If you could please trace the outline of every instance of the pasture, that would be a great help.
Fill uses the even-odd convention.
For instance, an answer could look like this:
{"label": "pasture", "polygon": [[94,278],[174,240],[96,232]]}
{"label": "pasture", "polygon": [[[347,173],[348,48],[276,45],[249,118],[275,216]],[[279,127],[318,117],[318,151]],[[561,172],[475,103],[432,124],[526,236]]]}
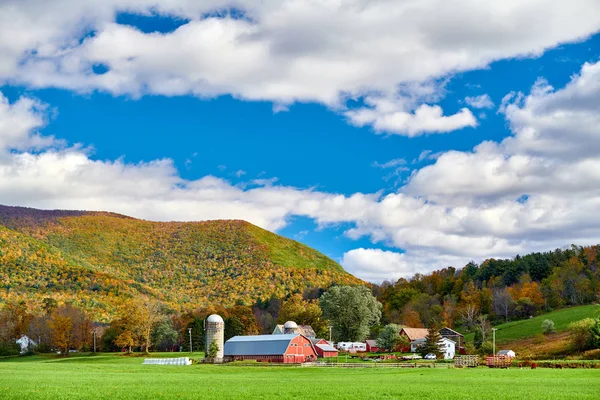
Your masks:
{"label": "pasture", "polygon": [[184,367],[170,366],[142,365],[143,358],[118,356],[111,354],[101,354],[93,356],[80,355],[68,358],[43,355],[0,360],[0,398],[7,399],[242,399],[386,399],[398,398],[413,399],[539,399],[596,399],[600,390],[600,370],[511,369],[507,370],[479,368],[475,369],[386,369],[369,368],[361,369],[281,367],[255,367],[196,365]]}
{"label": "pasture", "polygon": [[[496,340],[498,344],[502,344],[516,340],[525,339],[537,335],[542,334],[542,322],[546,319],[552,320],[555,324],[555,329],[559,332],[565,331],[570,323],[576,321],[587,318],[596,318],[600,316],[600,305],[588,305],[565,308],[528,319],[514,321],[494,326],[498,329],[496,333]],[[472,342],[475,334],[473,332],[465,334],[465,341]]]}

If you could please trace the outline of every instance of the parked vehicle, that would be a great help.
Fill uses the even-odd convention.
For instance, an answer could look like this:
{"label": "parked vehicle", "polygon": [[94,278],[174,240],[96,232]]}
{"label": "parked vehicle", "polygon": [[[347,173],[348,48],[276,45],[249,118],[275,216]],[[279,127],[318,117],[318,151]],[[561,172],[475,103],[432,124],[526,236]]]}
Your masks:
{"label": "parked vehicle", "polygon": [[366,352],[367,348],[366,347],[366,343],[356,342],[339,342],[336,347],[340,350],[350,352]]}

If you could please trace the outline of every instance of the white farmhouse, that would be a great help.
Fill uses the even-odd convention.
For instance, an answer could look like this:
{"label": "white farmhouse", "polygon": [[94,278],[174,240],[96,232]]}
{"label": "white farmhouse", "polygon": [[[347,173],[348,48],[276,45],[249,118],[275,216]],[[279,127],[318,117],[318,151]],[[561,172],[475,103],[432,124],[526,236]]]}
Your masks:
{"label": "white farmhouse", "polygon": [[28,351],[33,349],[33,347],[37,346],[37,343],[24,334],[20,338],[15,341],[20,347],[20,353],[23,354],[27,352]]}
{"label": "white farmhouse", "polygon": [[442,354],[444,359],[446,360],[453,359],[455,355],[456,343],[456,342],[450,339],[446,338],[442,338],[438,343],[440,351]]}

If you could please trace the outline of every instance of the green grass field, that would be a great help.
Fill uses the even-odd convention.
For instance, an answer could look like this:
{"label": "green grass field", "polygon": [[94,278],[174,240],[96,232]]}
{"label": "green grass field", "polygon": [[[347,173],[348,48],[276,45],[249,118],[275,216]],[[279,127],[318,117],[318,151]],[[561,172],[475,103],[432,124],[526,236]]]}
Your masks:
{"label": "green grass field", "polygon": [[[556,330],[559,332],[566,330],[568,325],[572,322],[591,317],[596,317],[600,316],[600,305],[587,305],[575,307],[565,308],[560,310],[537,316],[529,319],[511,322],[494,326],[498,329],[496,333],[496,339],[499,344],[530,337],[543,333],[541,325],[546,318],[554,321]],[[474,333],[465,334],[465,340],[472,343]]]}
{"label": "green grass field", "polygon": [[0,360],[0,399],[225,399],[465,399],[597,399],[600,392],[600,370],[511,369],[507,370],[477,369],[390,369],[360,368],[356,369],[281,367],[252,367],[195,365],[186,367],[142,365],[143,358],[125,357],[107,354],[92,356],[80,355],[65,359],[48,356],[34,356]]}

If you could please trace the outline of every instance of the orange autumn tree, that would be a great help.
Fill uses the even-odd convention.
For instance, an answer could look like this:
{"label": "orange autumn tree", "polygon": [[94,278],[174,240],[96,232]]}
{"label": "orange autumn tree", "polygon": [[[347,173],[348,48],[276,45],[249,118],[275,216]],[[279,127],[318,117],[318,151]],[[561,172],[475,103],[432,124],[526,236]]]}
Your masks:
{"label": "orange autumn tree", "polygon": [[92,331],[92,323],[84,311],[70,304],[66,304],[58,307],[52,311],[48,324],[53,345],[60,349],[63,354],[68,355],[70,349],[79,350],[86,346],[90,346]]}

